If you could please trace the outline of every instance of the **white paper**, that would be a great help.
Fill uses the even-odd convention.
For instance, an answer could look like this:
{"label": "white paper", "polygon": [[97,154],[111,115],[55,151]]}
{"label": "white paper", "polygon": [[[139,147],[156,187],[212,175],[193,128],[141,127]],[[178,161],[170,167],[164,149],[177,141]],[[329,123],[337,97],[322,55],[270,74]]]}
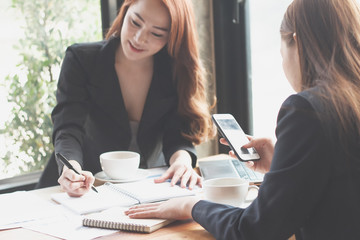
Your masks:
{"label": "white paper", "polygon": [[5,229],[22,226],[22,223],[52,217],[61,214],[58,209],[56,205],[48,201],[42,199],[32,193],[24,191],[19,191],[17,192],[9,193],[0,195],[0,229]]}
{"label": "white paper", "polygon": [[83,216],[75,214],[63,207],[59,206],[63,211],[61,215],[48,219],[34,221],[24,225],[23,227],[27,229],[39,232],[64,239],[71,240],[85,240],[92,239],[98,237],[108,235],[117,232],[117,230],[102,229],[85,227],[82,224]]}
{"label": "white paper", "polygon": [[148,179],[152,178],[152,179],[160,177],[163,173],[165,173],[168,168],[169,167],[157,167],[159,168],[154,168],[146,169],[147,173],[148,171],[148,175],[147,177]]}

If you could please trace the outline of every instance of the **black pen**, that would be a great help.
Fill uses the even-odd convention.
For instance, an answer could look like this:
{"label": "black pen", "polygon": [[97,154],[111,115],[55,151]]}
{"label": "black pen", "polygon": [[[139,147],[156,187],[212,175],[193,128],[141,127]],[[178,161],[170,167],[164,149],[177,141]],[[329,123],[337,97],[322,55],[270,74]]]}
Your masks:
{"label": "black pen", "polygon": [[[56,155],[60,161],[70,169],[74,171],[77,174],[81,175],[71,164],[61,153],[56,153]],[[94,186],[91,186],[91,189],[95,191],[97,194],[98,192]]]}

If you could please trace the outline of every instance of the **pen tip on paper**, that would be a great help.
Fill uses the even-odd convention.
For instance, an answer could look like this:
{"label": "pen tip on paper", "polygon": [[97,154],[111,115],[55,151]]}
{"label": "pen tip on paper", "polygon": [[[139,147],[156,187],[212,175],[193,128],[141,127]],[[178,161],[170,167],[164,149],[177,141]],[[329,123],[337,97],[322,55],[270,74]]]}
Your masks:
{"label": "pen tip on paper", "polygon": [[94,186],[91,187],[93,191],[94,190],[97,194],[98,192]]}

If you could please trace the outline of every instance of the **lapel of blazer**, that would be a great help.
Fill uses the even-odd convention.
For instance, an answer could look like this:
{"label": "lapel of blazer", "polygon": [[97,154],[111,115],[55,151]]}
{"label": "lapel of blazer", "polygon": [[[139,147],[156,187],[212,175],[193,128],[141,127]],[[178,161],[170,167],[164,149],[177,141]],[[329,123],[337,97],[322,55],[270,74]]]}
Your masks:
{"label": "lapel of blazer", "polygon": [[[125,134],[130,134],[130,128],[128,116],[123,99],[120,88],[114,65],[115,61],[115,51],[119,43],[119,38],[111,38],[110,40],[106,41],[99,51],[94,73],[89,88],[90,93],[95,101],[104,112],[117,121],[123,129]],[[171,108],[177,108],[177,93],[172,80],[171,66],[171,62],[166,53],[165,49],[155,56],[154,74],[146,100],[139,128],[139,134],[145,126],[150,127],[157,123]]]}
{"label": "lapel of blazer", "polygon": [[163,118],[165,114],[169,112],[171,108],[177,108],[177,92],[172,79],[171,62],[166,53],[166,48],[159,53],[155,56],[155,60],[153,77],[148,94],[146,100],[141,120],[139,127],[139,132],[141,132],[144,125],[148,126],[152,126],[157,123]]}
{"label": "lapel of blazer", "polygon": [[119,43],[119,38],[111,38],[110,40],[106,41],[102,48],[99,51],[98,57],[96,61],[95,72],[91,81],[91,87],[95,87],[93,91],[92,96],[94,100],[105,113],[116,120],[121,126],[125,126],[125,131],[126,129],[130,135],[130,129],[127,112],[125,106],[116,74],[114,65],[115,61],[115,52],[117,47]]}

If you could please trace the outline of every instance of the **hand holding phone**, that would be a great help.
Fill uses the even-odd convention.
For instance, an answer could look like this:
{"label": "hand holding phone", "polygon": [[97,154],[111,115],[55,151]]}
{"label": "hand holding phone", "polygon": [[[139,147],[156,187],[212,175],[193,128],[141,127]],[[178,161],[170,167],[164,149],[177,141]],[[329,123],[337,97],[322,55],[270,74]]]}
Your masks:
{"label": "hand holding phone", "polygon": [[255,161],[260,159],[259,155],[254,148],[242,148],[242,146],[249,142],[249,141],[245,134],[236,120],[231,114],[212,114],[212,118],[220,133],[224,137],[228,143],[230,147],[234,152],[238,159],[242,161]]}

